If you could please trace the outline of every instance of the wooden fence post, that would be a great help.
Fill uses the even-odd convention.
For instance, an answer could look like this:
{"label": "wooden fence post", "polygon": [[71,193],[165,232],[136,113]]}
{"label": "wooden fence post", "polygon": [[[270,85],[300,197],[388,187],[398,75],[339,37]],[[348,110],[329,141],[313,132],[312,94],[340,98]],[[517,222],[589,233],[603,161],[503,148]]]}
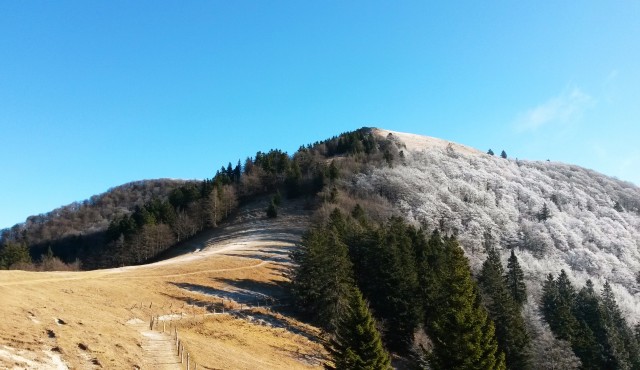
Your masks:
{"label": "wooden fence post", "polygon": [[190,355],[187,351],[187,370],[190,370]]}

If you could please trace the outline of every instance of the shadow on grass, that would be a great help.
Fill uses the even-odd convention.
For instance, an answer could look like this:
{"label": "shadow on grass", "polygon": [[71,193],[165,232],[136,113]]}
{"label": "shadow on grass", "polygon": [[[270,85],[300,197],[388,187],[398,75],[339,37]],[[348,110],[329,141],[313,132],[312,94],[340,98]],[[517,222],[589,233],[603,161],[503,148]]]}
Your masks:
{"label": "shadow on grass", "polygon": [[[316,333],[294,324],[291,319],[295,319],[299,321],[288,305],[276,300],[267,299],[261,298],[256,298],[255,292],[247,293],[230,292],[202,285],[181,283],[172,283],[176,286],[187,291],[205,294],[210,298],[198,298],[177,296],[165,293],[164,295],[170,298],[183,302],[188,305],[199,307],[204,309],[210,313],[222,313],[222,297],[226,300],[231,299],[237,303],[246,306],[242,309],[226,307],[225,313],[231,316],[257,325],[284,329],[292,333],[303,336],[310,340],[315,341],[321,340]],[[255,287],[255,283],[244,282],[236,282],[238,285],[248,287]],[[212,298],[221,300],[217,302],[211,302]],[[192,317],[197,318],[202,315],[197,314]],[[191,316],[188,314],[183,318],[187,319]]]}
{"label": "shadow on grass", "polygon": [[273,345],[271,347],[278,351],[287,353],[290,357],[295,358],[299,361],[314,367],[321,366],[326,363],[329,359],[325,354],[319,351],[307,352],[302,352],[298,350],[291,350],[277,346]]}
{"label": "shadow on grass", "polygon": [[290,259],[288,258],[271,255],[263,254],[254,254],[232,253],[225,253],[224,256],[238,257],[242,258],[255,259],[263,261],[278,263],[290,263]]}
{"label": "shadow on grass", "polygon": [[246,289],[236,289],[230,290],[214,288],[209,286],[197,284],[185,283],[171,283],[179,288],[193,293],[197,293],[211,297],[215,299],[222,299],[235,301],[235,303],[253,306],[259,305],[264,306],[266,301],[273,302],[273,298],[266,294]]}
{"label": "shadow on grass", "polygon": [[[195,306],[201,308],[206,309],[207,312],[222,312],[222,302],[213,302],[210,300],[205,299],[201,299],[190,297],[178,296],[166,293],[163,293],[163,295],[169,298],[182,302],[187,305]],[[175,308],[171,310],[171,312],[180,311],[180,306],[175,306]]]}

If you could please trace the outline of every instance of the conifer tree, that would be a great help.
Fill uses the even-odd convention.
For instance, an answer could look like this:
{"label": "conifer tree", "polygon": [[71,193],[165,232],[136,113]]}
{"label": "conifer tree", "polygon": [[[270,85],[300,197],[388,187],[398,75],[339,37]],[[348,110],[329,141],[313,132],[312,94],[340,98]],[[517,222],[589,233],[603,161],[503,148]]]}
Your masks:
{"label": "conifer tree", "polygon": [[362,225],[364,226],[366,223],[366,215],[364,210],[358,202],[351,213],[351,216],[356,220]]}
{"label": "conifer tree", "polygon": [[298,161],[293,160],[291,165],[287,173],[285,180],[285,184],[287,191],[287,196],[290,198],[294,198],[299,195],[300,195],[301,191],[302,174]]}
{"label": "conifer tree", "polygon": [[555,280],[552,274],[548,274],[546,279],[543,283],[542,289],[541,310],[546,321],[549,322],[549,319],[553,314],[556,308],[558,292]]}
{"label": "conifer tree", "polygon": [[240,159],[239,158],[237,164],[235,167],[233,171],[234,181],[237,183],[239,183],[241,178],[242,172],[242,167]]}
{"label": "conifer tree", "polygon": [[611,356],[614,357],[613,362],[620,368],[640,369],[640,346],[633,334],[622,314],[618,306],[610,284],[605,282],[601,296],[604,325],[606,327],[608,337],[611,347]]}
{"label": "conifer tree", "polygon": [[549,324],[554,333],[561,339],[567,340],[571,342],[576,331],[577,323],[572,311],[576,294],[575,290],[565,271],[562,269],[555,283],[557,288],[557,303],[553,317]]}
{"label": "conifer tree", "polygon": [[398,351],[403,351],[408,348],[413,338],[413,334],[421,320],[421,308],[419,294],[418,276],[416,271],[414,253],[408,227],[401,218],[391,218],[388,223],[375,230],[369,230],[370,237],[361,237],[362,241],[358,242],[354,248],[353,259],[357,273],[358,283],[363,292],[369,299],[376,318],[384,322],[384,338],[389,347]]}
{"label": "conifer tree", "polygon": [[339,170],[336,165],[333,159],[330,163],[328,170],[328,177],[331,181],[335,181],[339,176]]}
{"label": "conifer tree", "polygon": [[504,273],[499,254],[494,247],[490,246],[487,249],[487,258],[483,264],[480,276],[480,285],[483,291],[487,309],[495,324],[496,330],[496,337],[500,348],[505,354],[506,362],[508,369],[530,369],[529,349],[530,341],[520,309],[516,304],[509,292],[504,277]]}
{"label": "conifer tree", "polygon": [[442,277],[442,285],[438,288],[443,292],[439,295],[442,300],[437,305],[433,305],[435,318],[431,321],[427,328],[427,332],[434,341],[433,350],[431,354],[431,364],[436,369],[505,369],[505,363],[504,354],[498,350],[498,346],[495,336],[495,328],[486,311],[480,304],[476,286],[472,279],[467,260],[457,242],[452,238],[445,241],[445,251],[447,270],[447,274]]}
{"label": "conifer tree", "polygon": [[619,212],[624,212],[624,210],[620,203],[617,200],[614,205],[614,209]]}
{"label": "conifer tree", "polygon": [[266,211],[266,214],[268,218],[276,218],[278,215],[277,207],[274,199],[272,199]]}
{"label": "conifer tree", "polygon": [[10,268],[13,266],[18,266],[21,264],[29,264],[32,262],[28,247],[25,243],[7,242],[0,250],[0,268]]}
{"label": "conifer tree", "polygon": [[377,329],[373,318],[358,288],[353,288],[350,297],[348,308],[339,320],[339,324],[335,335],[329,342],[329,351],[332,355],[336,370],[385,370],[390,369],[390,357],[383,346],[380,334]]}
{"label": "conifer tree", "polygon": [[313,318],[315,322],[330,333],[335,333],[338,326],[338,321],[349,305],[351,290],[354,285],[352,265],[349,259],[347,247],[340,239],[339,234],[331,225],[312,229],[303,236],[300,247],[292,252],[291,257],[295,265],[290,272],[292,283],[292,291],[297,305],[301,312],[306,314]]}
{"label": "conifer tree", "polygon": [[605,365],[607,360],[604,352],[607,345],[604,335],[604,329],[602,326],[602,318],[599,300],[593,288],[592,282],[588,280],[585,287],[582,288],[576,297],[573,312],[578,322],[577,332],[572,342],[572,346],[576,354],[581,360],[583,369],[594,369],[613,368],[609,365]]}
{"label": "conifer tree", "polygon": [[416,251],[420,281],[421,297],[423,301],[423,306],[425,314],[424,321],[426,327],[429,327],[436,317],[435,313],[444,297],[446,293],[443,289],[443,280],[446,275],[447,264],[446,261],[445,246],[438,230],[436,228],[432,233],[427,243],[417,245],[425,249]]}
{"label": "conifer tree", "polygon": [[512,250],[507,265],[507,272],[505,276],[505,280],[507,285],[507,288],[516,305],[520,308],[526,303],[527,299],[526,285],[524,279],[524,274],[513,249]]}
{"label": "conifer tree", "polygon": [[542,208],[540,212],[539,212],[537,216],[539,221],[545,221],[551,217],[551,214],[549,209],[546,203],[544,203]]}

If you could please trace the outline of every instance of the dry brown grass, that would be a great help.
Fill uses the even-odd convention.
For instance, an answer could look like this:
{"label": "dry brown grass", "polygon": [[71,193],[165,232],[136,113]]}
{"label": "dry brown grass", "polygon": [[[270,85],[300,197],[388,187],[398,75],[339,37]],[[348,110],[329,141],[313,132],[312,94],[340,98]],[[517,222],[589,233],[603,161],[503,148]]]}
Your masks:
{"label": "dry brown grass", "polygon": [[484,153],[474,148],[437,138],[426,136],[408,133],[399,132],[375,128],[373,131],[378,136],[385,138],[390,134],[406,146],[406,149],[414,151],[421,151],[427,149],[436,148],[445,149],[449,147],[457,152],[473,155],[482,154]]}
{"label": "dry brown grass", "polygon": [[[151,316],[178,312],[187,315],[200,315],[164,325],[176,326],[194,360],[212,369],[287,369],[319,367],[324,352],[315,339],[317,330],[276,313],[262,309],[251,312],[234,312],[230,315],[204,315],[207,308],[221,308],[221,295],[253,302],[255,295],[264,294],[277,296],[282,294],[283,270],[287,265],[286,254],[295,244],[305,226],[306,215],[298,205],[282,207],[281,217],[272,222],[264,219],[262,203],[244,210],[228,228],[211,233],[208,238],[201,238],[202,245],[184,246],[195,251],[165,261],[144,266],[82,272],[46,272],[0,271],[0,368],[61,368],[51,359],[58,355],[69,368],[150,369],[149,354],[143,350],[140,330],[132,322],[149,322]],[[246,315],[261,318],[275,325],[270,327],[250,320]],[[225,304],[227,310],[239,305],[226,299]],[[218,297],[188,289],[195,287]]]}

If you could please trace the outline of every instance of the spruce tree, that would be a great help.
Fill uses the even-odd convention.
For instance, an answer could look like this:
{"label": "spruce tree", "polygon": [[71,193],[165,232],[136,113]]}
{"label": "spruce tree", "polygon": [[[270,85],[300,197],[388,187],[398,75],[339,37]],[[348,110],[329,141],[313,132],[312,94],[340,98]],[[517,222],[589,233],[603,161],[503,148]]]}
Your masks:
{"label": "spruce tree", "polygon": [[548,274],[546,279],[543,283],[542,290],[542,296],[540,304],[542,313],[544,318],[547,323],[549,323],[553,320],[558,300],[558,292],[555,280],[552,274]]}
{"label": "spruce tree", "polygon": [[546,203],[544,203],[542,208],[540,212],[538,214],[538,220],[541,221],[545,221],[551,217],[551,214],[549,209]]}
{"label": "spruce tree", "polygon": [[436,228],[432,233],[428,241],[422,245],[425,250],[417,250],[416,253],[418,264],[419,278],[421,293],[425,315],[424,320],[425,326],[429,327],[436,317],[435,313],[440,306],[447,292],[443,290],[444,280],[447,273],[447,267],[445,246],[438,230]]}
{"label": "spruce tree", "polygon": [[380,334],[377,329],[373,318],[358,288],[353,288],[350,297],[348,308],[340,318],[336,333],[330,341],[328,350],[332,355],[336,370],[384,370],[391,369],[389,355],[383,346]]}
{"label": "spruce tree", "polygon": [[530,339],[526,329],[524,320],[517,305],[509,292],[504,277],[504,273],[499,254],[494,247],[488,246],[487,251],[487,258],[483,264],[480,276],[480,285],[482,289],[485,303],[491,318],[495,322],[497,340],[500,348],[505,354],[507,368],[512,369],[529,369],[531,365],[529,353]]}
{"label": "spruce tree", "polygon": [[524,274],[513,249],[512,250],[507,265],[507,272],[505,276],[508,291],[516,304],[520,308],[526,303],[527,299],[526,285],[524,279]]}
{"label": "spruce tree", "polygon": [[577,322],[572,311],[576,294],[575,290],[565,271],[561,270],[556,283],[558,295],[557,298],[558,300],[554,315],[554,319],[549,324],[551,328],[558,337],[558,338],[571,341],[576,332]]}
{"label": "spruce tree", "polygon": [[292,292],[299,310],[310,317],[319,325],[330,333],[335,333],[338,326],[338,321],[349,305],[351,290],[354,285],[352,264],[349,259],[347,247],[340,239],[339,234],[334,227],[326,226],[312,229],[303,236],[301,244],[290,256],[295,265],[289,273],[292,283]]}
{"label": "spruce tree", "polygon": [[573,312],[578,322],[577,332],[572,342],[572,346],[576,354],[581,360],[583,369],[595,369],[611,368],[611,364],[607,365],[607,361],[605,353],[607,344],[606,340],[603,336],[605,332],[602,323],[602,314],[598,297],[593,288],[592,282],[588,280],[585,287],[582,288],[576,297]]}
{"label": "spruce tree", "polygon": [[640,369],[640,345],[634,336],[633,332],[622,315],[622,313],[618,306],[610,284],[605,282],[601,296],[604,324],[607,330],[608,339],[611,346],[611,354],[614,358],[613,361],[618,368],[623,368]]}
{"label": "spruce tree", "polygon": [[376,318],[384,323],[384,340],[392,350],[405,351],[409,346],[413,338],[413,334],[421,320],[421,308],[419,296],[419,286],[414,253],[408,227],[401,218],[391,218],[388,223],[375,230],[369,230],[371,237],[362,237],[354,251],[353,256],[358,278],[358,284],[365,296],[370,300],[372,309],[375,313]]}
{"label": "spruce tree", "polygon": [[356,220],[363,226],[367,223],[367,219],[366,214],[364,210],[358,202],[351,213],[351,216]]}
{"label": "spruce tree", "polygon": [[501,153],[501,158],[506,159],[507,159],[507,154],[503,149]]}
{"label": "spruce tree", "polygon": [[278,215],[277,207],[275,202],[274,199],[272,199],[267,209],[266,210],[266,214],[268,218],[276,218]]}
{"label": "spruce tree", "polygon": [[9,268],[21,265],[22,264],[28,264],[32,263],[31,257],[29,253],[29,249],[25,243],[9,242],[0,248],[0,268]]}
{"label": "spruce tree", "polygon": [[442,278],[442,284],[439,288],[442,293],[438,295],[441,301],[431,307],[435,308],[434,316],[427,328],[427,332],[434,342],[430,361],[434,369],[475,369],[506,369],[504,354],[499,351],[495,335],[494,323],[489,319],[486,311],[480,304],[476,286],[471,277],[470,268],[462,250],[455,239],[451,239],[445,241],[446,274]]}
{"label": "spruce tree", "polygon": [[294,160],[291,165],[287,173],[285,180],[285,186],[287,190],[287,196],[290,198],[294,198],[301,194],[302,192],[301,186],[302,182],[302,174],[298,162]]}

